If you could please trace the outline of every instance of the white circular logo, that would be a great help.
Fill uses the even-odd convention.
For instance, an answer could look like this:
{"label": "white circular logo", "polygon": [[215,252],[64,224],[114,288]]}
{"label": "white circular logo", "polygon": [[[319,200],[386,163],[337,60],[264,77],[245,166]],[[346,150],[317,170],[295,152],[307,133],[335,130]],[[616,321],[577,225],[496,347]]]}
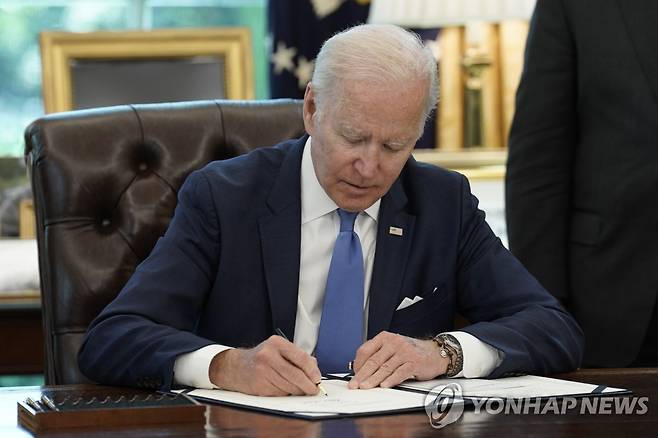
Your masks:
{"label": "white circular logo", "polygon": [[456,421],[462,416],[464,409],[464,401],[462,395],[462,389],[460,385],[456,383],[451,383],[444,386],[438,386],[432,389],[425,397],[425,409],[430,421],[431,426],[438,429],[442,428]]}

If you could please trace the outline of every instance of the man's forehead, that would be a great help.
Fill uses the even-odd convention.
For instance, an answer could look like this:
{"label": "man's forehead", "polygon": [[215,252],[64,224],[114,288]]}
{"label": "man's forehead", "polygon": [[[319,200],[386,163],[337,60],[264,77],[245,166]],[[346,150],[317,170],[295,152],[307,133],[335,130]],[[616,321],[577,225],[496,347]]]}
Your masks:
{"label": "man's forehead", "polygon": [[[332,121],[335,127],[345,131],[361,133],[366,133],[373,127],[386,129],[389,133],[388,137],[393,137],[397,140],[414,141],[422,134],[422,126],[420,134],[417,122],[412,123],[408,120],[402,121],[405,117],[402,113],[397,114],[402,118],[396,124],[391,120],[379,120],[383,105],[391,105],[391,102],[383,102],[377,98],[391,99],[391,93],[385,90],[378,92],[372,92],[380,88],[370,87],[368,93],[361,93],[348,89],[342,89],[335,94],[332,99],[324,104],[332,115]],[[408,114],[420,111],[418,115],[422,118],[422,103],[412,103],[420,107],[408,108]],[[425,88],[418,88],[421,92]]]}

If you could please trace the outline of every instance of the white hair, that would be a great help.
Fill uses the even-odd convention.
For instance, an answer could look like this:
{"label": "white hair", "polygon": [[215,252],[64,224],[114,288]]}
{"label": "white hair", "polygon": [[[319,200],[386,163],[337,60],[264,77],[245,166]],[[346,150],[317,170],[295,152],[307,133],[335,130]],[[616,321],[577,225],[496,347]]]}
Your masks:
{"label": "white hair", "polygon": [[314,71],[311,82],[315,97],[317,109],[321,112],[325,102],[334,99],[341,93],[343,80],[360,81],[376,86],[389,87],[408,87],[412,84],[427,82],[428,87],[422,121],[422,126],[435,107],[438,97],[438,86],[437,63],[430,49],[424,46],[418,35],[393,25],[366,24],[350,28],[333,36],[324,43],[316,59]]}

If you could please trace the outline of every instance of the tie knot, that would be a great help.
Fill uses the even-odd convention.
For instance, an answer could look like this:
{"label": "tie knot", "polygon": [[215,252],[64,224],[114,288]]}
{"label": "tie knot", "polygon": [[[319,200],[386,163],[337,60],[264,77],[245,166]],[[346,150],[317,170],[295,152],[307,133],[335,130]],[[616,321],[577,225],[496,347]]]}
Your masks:
{"label": "tie knot", "polygon": [[340,232],[352,232],[354,227],[355,220],[358,214],[359,213],[353,212],[349,212],[342,209],[338,209],[337,211],[339,215],[341,221],[340,228]]}

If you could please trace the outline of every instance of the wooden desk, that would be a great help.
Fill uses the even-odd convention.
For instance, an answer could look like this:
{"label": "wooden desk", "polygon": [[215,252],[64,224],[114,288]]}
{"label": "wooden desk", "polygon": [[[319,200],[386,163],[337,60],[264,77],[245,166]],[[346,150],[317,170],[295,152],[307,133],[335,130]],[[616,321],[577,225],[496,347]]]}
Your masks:
{"label": "wooden desk", "polygon": [[[658,429],[658,368],[648,369],[584,370],[559,376],[566,379],[630,388],[637,397],[649,396],[648,411],[645,415],[601,415],[579,414],[577,409],[570,410],[566,415],[515,415],[476,413],[468,409],[461,419],[439,431],[431,428],[425,413],[320,421],[315,422],[285,418],[219,406],[209,406],[207,410],[207,423],[205,431],[191,427],[154,427],[135,429],[120,429],[100,431],[81,430],[56,433],[57,437],[79,436],[92,437],[220,437],[260,437],[285,436],[297,438],[333,437],[348,438],[367,437],[384,438],[388,437],[407,438],[446,436],[511,437],[521,436],[548,437],[585,437],[604,436],[608,438],[620,436],[638,437],[647,436],[656,436]],[[28,396],[39,397],[39,387],[0,389],[0,434],[3,438],[30,436],[28,432],[16,425],[16,401]]]}

